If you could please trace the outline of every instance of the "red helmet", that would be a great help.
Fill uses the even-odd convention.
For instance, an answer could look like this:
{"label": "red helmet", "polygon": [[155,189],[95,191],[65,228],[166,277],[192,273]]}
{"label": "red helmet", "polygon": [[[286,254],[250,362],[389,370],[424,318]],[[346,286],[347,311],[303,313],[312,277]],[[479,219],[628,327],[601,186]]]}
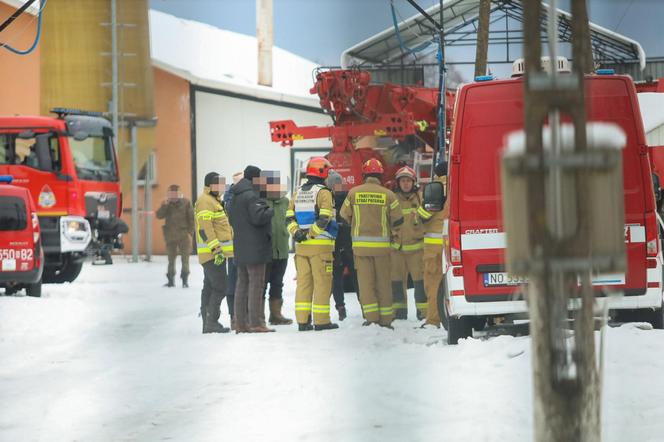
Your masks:
{"label": "red helmet", "polygon": [[329,171],[332,167],[331,163],[327,159],[323,157],[311,157],[307,165],[306,176],[312,176],[319,177],[325,179],[328,177]]}
{"label": "red helmet", "polygon": [[405,166],[401,168],[396,172],[395,178],[397,181],[401,178],[409,178],[416,182],[417,178],[414,170],[408,166]]}
{"label": "red helmet", "polygon": [[382,164],[376,159],[372,158],[365,162],[362,167],[362,175],[374,174],[378,174],[383,175],[384,171]]}

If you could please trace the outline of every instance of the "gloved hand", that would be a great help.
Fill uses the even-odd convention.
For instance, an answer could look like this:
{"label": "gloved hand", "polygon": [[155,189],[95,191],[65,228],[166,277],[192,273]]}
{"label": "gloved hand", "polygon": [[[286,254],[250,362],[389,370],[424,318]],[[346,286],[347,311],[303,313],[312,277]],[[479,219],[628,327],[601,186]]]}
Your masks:
{"label": "gloved hand", "polygon": [[293,236],[293,239],[298,243],[306,240],[307,239],[308,231],[303,229],[298,229]]}
{"label": "gloved hand", "polygon": [[215,254],[214,259],[214,264],[218,266],[223,264],[225,259],[223,255],[224,254],[218,253],[220,254]]}
{"label": "gloved hand", "polygon": [[211,248],[211,253],[216,256],[217,255],[221,255],[222,253],[222,249],[221,244],[218,244]]}

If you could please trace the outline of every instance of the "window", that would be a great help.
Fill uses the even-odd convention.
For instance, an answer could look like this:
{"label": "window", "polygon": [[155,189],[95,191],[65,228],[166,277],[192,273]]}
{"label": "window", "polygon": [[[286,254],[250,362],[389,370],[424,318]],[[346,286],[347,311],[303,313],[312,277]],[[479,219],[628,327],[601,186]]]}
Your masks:
{"label": "window", "polygon": [[25,203],[21,198],[12,196],[0,196],[0,231],[13,231],[24,230],[27,226],[27,213]]}
{"label": "window", "polygon": [[[0,135],[0,164],[11,165],[21,165],[37,169],[39,169],[38,161],[35,149],[36,143],[36,134],[32,137],[19,137],[17,133],[5,133]],[[49,137],[49,145],[51,154],[53,170],[61,170],[61,165],[60,151],[58,137],[54,132]]]}
{"label": "window", "polygon": [[78,141],[71,137],[69,138],[69,142],[76,169],[77,174],[80,179],[102,181],[117,181],[115,160],[110,137],[90,136],[84,140]]}

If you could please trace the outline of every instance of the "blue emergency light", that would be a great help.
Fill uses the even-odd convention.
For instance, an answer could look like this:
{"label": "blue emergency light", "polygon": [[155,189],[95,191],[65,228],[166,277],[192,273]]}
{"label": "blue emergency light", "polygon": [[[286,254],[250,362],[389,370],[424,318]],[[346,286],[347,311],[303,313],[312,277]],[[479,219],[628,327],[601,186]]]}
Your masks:
{"label": "blue emergency light", "polygon": [[0,175],[0,184],[9,184],[13,181],[13,177],[10,175]]}
{"label": "blue emergency light", "polygon": [[475,81],[478,82],[491,81],[495,79],[492,75],[486,75],[482,76],[477,76],[475,77]]}
{"label": "blue emergency light", "polygon": [[614,75],[616,70],[608,68],[606,69],[600,69],[596,70],[596,74],[599,75]]}

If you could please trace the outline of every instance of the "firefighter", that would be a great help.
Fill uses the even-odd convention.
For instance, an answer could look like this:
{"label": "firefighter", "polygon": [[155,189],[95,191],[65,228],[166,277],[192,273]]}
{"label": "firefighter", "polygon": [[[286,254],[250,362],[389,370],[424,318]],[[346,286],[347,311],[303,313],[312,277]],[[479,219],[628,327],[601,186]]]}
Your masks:
{"label": "firefighter", "polygon": [[232,231],[226,214],[222,206],[220,199],[224,192],[225,180],[215,172],[210,172],[205,177],[204,182],[205,186],[202,194],[195,203],[197,253],[204,272],[204,280],[201,295],[201,314],[203,322],[203,333],[226,333],[231,330],[218,322],[220,315],[220,305],[226,293],[226,276],[225,259],[233,256],[233,250]]}
{"label": "firefighter", "polygon": [[299,331],[336,329],[339,325],[330,322],[330,298],[332,286],[333,254],[337,230],[333,194],[324,184],[331,168],[329,161],[322,157],[312,157],[307,164],[306,173],[307,180],[294,194],[286,214],[289,232],[295,241],[295,260],[297,276],[295,311]]}
{"label": "firefighter", "polygon": [[424,286],[422,265],[423,261],[424,233],[422,223],[418,211],[422,203],[416,182],[416,174],[412,168],[405,166],[398,170],[395,176],[396,182],[396,196],[399,201],[404,221],[401,229],[400,242],[393,245],[391,260],[392,292],[394,301],[395,319],[407,319],[407,293],[405,289],[408,273],[411,276],[414,288],[418,320],[422,320],[427,314],[427,299]]}
{"label": "firefighter", "polygon": [[165,223],[162,228],[166,244],[168,257],[167,280],[166,287],[175,287],[174,281],[176,261],[178,253],[181,257],[181,278],[183,287],[188,287],[189,263],[189,257],[192,243],[191,236],[194,232],[194,218],[193,209],[190,201],[182,196],[180,188],[177,184],[173,184],[168,187],[167,198],[156,212],[157,219],[165,219]]}
{"label": "firefighter", "polygon": [[[433,212],[427,211],[422,205],[418,209],[418,214],[423,222],[424,228],[424,250],[423,254],[424,266],[424,286],[428,302],[428,307],[425,321],[422,327],[429,325],[439,328],[441,320],[438,307],[438,293],[440,284],[442,281],[442,255],[444,244],[442,232],[444,220],[449,216],[449,209],[446,202],[441,211]],[[443,188],[446,192],[447,163],[443,162],[436,165],[435,170],[436,180],[443,184]]]}
{"label": "firefighter", "polygon": [[399,202],[393,192],[381,185],[381,181],[384,171],[382,164],[377,159],[370,159],[362,165],[364,183],[350,190],[341,210],[341,216],[351,227],[352,245],[360,292],[360,299],[365,319],[364,325],[375,323],[390,328],[393,320],[393,301],[390,283],[391,279],[386,273],[390,271],[390,257],[391,243],[400,243],[399,232],[403,219]]}

